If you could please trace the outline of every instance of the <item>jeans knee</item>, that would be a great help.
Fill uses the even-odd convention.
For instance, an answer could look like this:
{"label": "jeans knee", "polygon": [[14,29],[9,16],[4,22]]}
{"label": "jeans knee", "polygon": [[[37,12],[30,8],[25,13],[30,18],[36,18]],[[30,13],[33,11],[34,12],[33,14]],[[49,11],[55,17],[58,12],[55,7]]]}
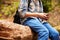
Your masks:
{"label": "jeans knee", "polygon": [[44,30],[44,31],[39,32],[39,35],[45,36],[43,35],[48,36],[49,36],[49,31],[48,30]]}
{"label": "jeans knee", "polygon": [[59,37],[59,33],[58,32],[54,32],[53,37]]}

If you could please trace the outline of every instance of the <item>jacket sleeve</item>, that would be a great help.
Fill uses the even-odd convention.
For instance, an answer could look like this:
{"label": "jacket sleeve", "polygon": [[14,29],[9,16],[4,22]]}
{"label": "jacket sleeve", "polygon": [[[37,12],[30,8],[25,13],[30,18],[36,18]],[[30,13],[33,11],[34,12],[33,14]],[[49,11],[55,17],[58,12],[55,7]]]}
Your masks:
{"label": "jacket sleeve", "polygon": [[20,0],[20,4],[18,8],[19,15],[22,17],[24,17],[27,11],[28,4],[27,0]]}

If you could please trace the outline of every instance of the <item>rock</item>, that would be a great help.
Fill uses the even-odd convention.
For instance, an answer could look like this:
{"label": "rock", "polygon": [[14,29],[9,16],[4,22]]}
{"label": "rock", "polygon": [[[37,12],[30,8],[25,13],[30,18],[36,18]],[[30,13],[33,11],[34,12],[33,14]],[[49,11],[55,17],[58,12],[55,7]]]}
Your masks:
{"label": "rock", "polygon": [[[25,26],[18,24],[6,21],[7,20],[0,20],[0,40],[32,40],[33,39],[33,35],[31,29],[27,26]],[[35,33],[35,35],[36,35],[36,34]]]}

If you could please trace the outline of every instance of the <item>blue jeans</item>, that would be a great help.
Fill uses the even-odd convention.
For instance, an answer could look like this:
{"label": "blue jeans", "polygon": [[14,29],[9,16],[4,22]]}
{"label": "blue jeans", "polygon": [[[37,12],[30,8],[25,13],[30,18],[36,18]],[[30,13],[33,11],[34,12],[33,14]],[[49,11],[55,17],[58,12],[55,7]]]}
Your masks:
{"label": "blue jeans", "polygon": [[51,40],[59,40],[59,34],[48,22],[42,23],[36,18],[35,19],[33,18],[28,18],[23,24],[23,25],[27,25],[28,26],[33,30],[38,33],[38,40],[48,40],[49,37]]}

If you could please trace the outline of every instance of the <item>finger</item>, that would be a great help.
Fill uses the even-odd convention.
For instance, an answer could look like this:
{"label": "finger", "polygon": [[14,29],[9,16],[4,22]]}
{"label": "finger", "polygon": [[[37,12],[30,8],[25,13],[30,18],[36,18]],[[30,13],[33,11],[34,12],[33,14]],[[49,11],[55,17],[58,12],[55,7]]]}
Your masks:
{"label": "finger", "polygon": [[48,17],[46,16],[44,16],[44,19],[48,19]]}
{"label": "finger", "polygon": [[45,18],[48,18],[46,17],[48,16],[44,15]]}

